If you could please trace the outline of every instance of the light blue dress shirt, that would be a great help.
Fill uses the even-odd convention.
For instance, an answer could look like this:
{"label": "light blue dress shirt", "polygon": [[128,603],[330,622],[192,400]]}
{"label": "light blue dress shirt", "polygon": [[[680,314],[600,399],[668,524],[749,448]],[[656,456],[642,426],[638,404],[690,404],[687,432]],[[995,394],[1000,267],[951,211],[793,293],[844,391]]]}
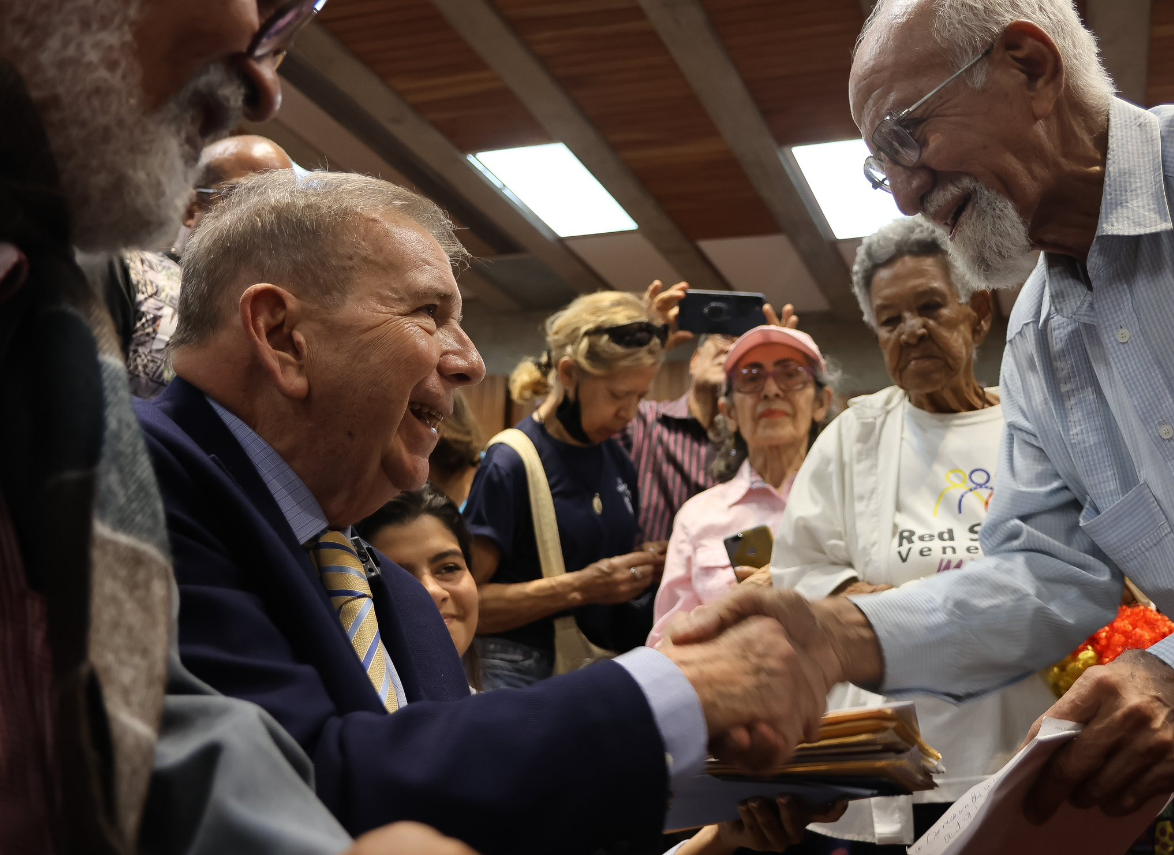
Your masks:
{"label": "light blue dress shirt", "polygon": [[[624,667],[640,687],[651,709],[665,747],[671,784],[696,775],[706,759],[707,727],[699,698],[688,680],[674,663],[662,654],[649,648],[639,648],[615,658],[616,663]],[[306,543],[329,529],[328,522],[319,504],[304,483],[272,447],[245,423],[209,397],[209,402],[241,446],[276,501],[299,543]],[[399,676],[392,662],[392,678],[400,707],[407,703]]]}
{"label": "light blue dress shirt", "polygon": [[[1116,615],[1126,574],[1167,614],[1174,614],[1174,261],[1174,238],[1170,202],[1174,195],[1174,106],[1145,111],[1116,99],[1110,108],[1107,165],[1099,219],[1086,270],[1069,257],[1044,254],[1012,311],[1000,383],[1005,422],[995,494],[980,539],[986,557],[965,568],[875,597],[853,598],[875,628],[885,655],[884,693],[924,692],[961,700],[995,689],[1059,660]],[[1174,637],[1155,645],[1150,652],[1174,668]]]}

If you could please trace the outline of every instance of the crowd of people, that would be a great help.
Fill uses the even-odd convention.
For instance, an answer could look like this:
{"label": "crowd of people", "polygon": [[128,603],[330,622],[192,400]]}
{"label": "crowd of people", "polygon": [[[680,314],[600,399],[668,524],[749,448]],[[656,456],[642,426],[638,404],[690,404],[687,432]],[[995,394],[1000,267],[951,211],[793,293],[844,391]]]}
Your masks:
{"label": "crowd of people", "polygon": [[[459,854],[515,853],[901,852],[971,786],[997,771],[1047,715],[1085,726],[1044,768],[1024,807],[1037,823],[1066,801],[1121,816],[1174,791],[1174,638],[1087,671],[1058,703],[1038,675],[1115,615],[1126,575],[1164,611],[1174,610],[1174,302],[1162,295],[1174,277],[1174,109],[1142,110],[1116,97],[1092,39],[1069,0],[880,0],[855,50],[848,102],[871,151],[864,174],[908,215],[864,239],[852,271],[853,289],[893,385],[835,408],[836,367],[788,306],[741,336],[690,336],[675,328],[686,285],[583,295],[547,319],[543,348],[510,376],[511,396],[536,408],[514,427],[486,437],[459,393],[486,376],[481,356],[463,329],[455,271],[469,258],[445,212],[419,194],[367,175],[301,170],[269,139],[226,135],[244,120],[265,121],[281,102],[276,64],[321,2],[232,0],[220,11],[153,0],[0,1],[0,655],[0,852]],[[946,769],[936,789],[915,796],[813,806],[789,797],[745,801],[734,819],[670,841],[660,835],[669,799],[712,755],[751,771],[771,768],[815,735],[824,711],[910,698]],[[1000,385],[980,383],[974,357],[992,330],[994,291],[1027,281],[1008,326]],[[689,390],[672,402],[645,401],[670,350],[692,345]]]}

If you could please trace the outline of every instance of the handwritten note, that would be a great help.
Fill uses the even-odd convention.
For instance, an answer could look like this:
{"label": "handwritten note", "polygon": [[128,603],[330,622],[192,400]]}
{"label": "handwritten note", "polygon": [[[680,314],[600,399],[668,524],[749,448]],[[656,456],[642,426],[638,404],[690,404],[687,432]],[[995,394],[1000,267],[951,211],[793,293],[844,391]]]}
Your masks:
{"label": "handwritten note", "polygon": [[1024,798],[1052,753],[1079,734],[1082,725],[1046,718],[1035,739],[1021,750],[1001,771],[971,789],[919,840],[909,850],[910,855],[983,855],[994,852],[1004,855],[1037,855],[1042,852],[1062,852],[1066,855],[1100,855],[1104,853],[1125,851],[1166,803],[1168,796],[1158,797],[1136,813],[1126,817],[1108,818],[1097,807],[1081,811],[1066,802],[1049,821],[1040,827],[1029,823],[1023,813]]}

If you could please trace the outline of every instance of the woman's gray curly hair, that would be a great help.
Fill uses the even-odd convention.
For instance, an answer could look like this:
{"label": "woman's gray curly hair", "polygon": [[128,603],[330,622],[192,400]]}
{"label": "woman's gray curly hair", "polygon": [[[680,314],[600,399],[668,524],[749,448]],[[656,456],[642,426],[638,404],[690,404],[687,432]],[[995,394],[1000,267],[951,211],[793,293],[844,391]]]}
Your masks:
{"label": "woman's gray curly hair", "polygon": [[979,289],[950,254],[948,240],[942,231],[918,215],[896,220],[884,226],[865,239],[857,251],[852,270],[852,286],[865,320],[873,329],[877,329],[877,320],[871,304],[870,291],[873,277],[878,269],[901,257],[910,256],[941,256],[946,259],[952,283],[960,300],[967,301]]}

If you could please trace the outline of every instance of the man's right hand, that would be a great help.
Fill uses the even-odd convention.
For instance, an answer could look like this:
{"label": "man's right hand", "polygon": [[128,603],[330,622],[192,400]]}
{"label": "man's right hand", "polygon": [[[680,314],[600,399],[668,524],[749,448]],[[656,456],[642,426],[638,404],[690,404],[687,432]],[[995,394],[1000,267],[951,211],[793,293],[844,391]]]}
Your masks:
{"label": "man's right hand", "polygon": [[801,743],[815,739],[826,704],[826,695],[835,681],[837,664],[829,649],[799,650],[778,621],[762,616],[750,616],[708,641],[684,645],[662,642],[657,649],[674,661],[693,686],[701,702],[711,740],[710,749],[720,757],[755,771],[765,770],[789,758]]}
{"label": "man's right hand", "polygon": [[477,855],[472,849],[462,842],[445,836],[428,826],[418,823],[404,821],[381,827],[360,837],[344,855]]}
{"label": "man's right hand", "polygon": [[574,590],[582,604],[599,604],[610,605],[624,603],[640,595],[658,578],[658,569],[663,569],[663,558],[653,553],[641,551],[600,560],[566,577],[574,586]]}
{"label": "man's right hand", "polygon": [[737,586],[716,602],[700,607],[672,624],[667,632],[676,645],[693,644],[713,639],[744,621],[761,616],[773,619],[783,627],[792,644],[808,656],[818,658],[822,667],[834,676],[833,683],[847,681],[866,687],[878,685],[884,676],[883,658],[877,637],[864,614],[846,597],[833,597],[813,602],[794,591],[742,584]]}

